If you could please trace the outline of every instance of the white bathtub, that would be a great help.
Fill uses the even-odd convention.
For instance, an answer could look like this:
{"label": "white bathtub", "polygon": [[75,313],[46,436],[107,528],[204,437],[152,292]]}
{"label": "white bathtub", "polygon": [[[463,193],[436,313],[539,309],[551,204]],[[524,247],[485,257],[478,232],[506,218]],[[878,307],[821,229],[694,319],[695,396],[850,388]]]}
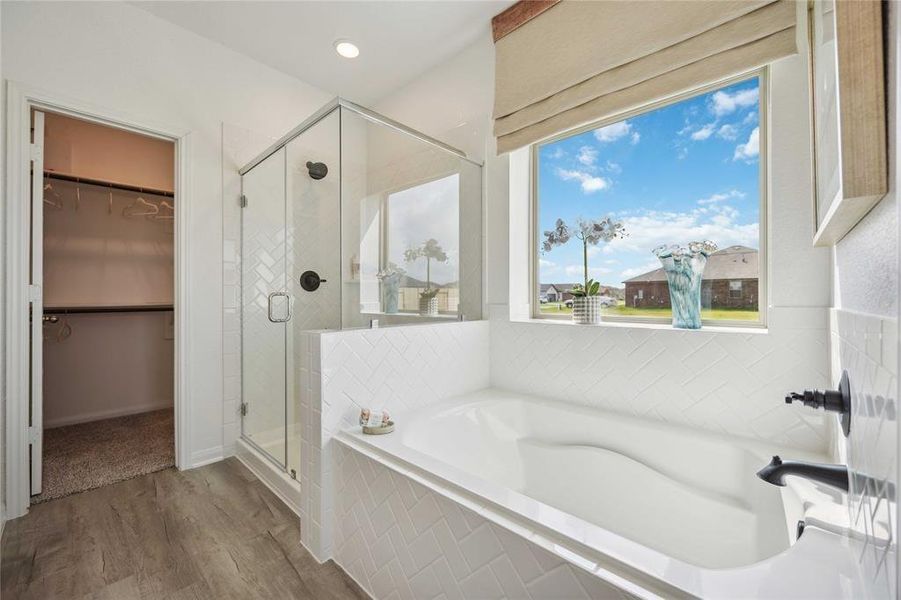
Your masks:
{"label": "white bathtub", "polygon": [[776,452],[797,459],[823,461],[827,458],[684,428],[496,390],[484,390],[397,417],[397,432],[383,436],[364,436],[357,430],[340,433],[337,440],[409,475],[448,497],[463,499],[489,518],[525,533],[527,538],[637,596],[758,597],[842,597],[855,587],[855,561],[844,537],[810,525],[796,544],[797,525],[817,504],[821,513],[835,508],[822,505],[841,501],[840,494],[803,482],[781,489],[759,480],[755,474]]}

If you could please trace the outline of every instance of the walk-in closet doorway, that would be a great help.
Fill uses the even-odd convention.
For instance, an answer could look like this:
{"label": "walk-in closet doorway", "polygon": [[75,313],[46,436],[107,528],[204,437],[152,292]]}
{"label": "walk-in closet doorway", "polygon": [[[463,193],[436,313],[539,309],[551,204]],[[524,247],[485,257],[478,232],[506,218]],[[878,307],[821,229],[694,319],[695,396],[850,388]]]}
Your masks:
{"label": "walk-in closet doorway", "polygon": [[163,131],[83,106],[72,106],[10,84],[8,91],[8,133],[6,326],[7,362],[5,447],[6,451],[7,519],[23,515],[30,503],[52,499],[164,468],[188,466],[186,436],[188,428],[187,371],[179,361],[186,355],[186,201],[188,134],[177,130]]}

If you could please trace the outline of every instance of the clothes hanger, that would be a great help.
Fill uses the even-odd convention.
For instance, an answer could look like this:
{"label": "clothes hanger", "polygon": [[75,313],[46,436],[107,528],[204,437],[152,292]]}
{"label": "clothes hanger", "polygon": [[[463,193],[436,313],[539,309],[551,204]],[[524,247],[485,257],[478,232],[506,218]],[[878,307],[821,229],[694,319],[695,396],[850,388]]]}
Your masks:
{"label": "clothes hanger", "polygon": [[159,207],[145,200],[142,196],[138,196],[136,200],[130,205],[124,208],[122,214],[126,217],[149,216],[151,217],[159,213]]}
{"label": "clothes hanger", "polygon": [[72,328],[65,316],[63,316],[59,327],[57,331],[57,342],[61,342],[67,339],[71,336],[72,332]]}
{"label": "clothes hanger", "polygon": [[[43,190],[45,192],[43,198],[44,204],[52,207],[60,211],[63,207],[62,198],[60,194],[54,189],[51,183],[45,183]],[[47,191],[51,192],[51,194],[57,199],[48,199],[46,193]]]}
{"label": "clothes hanger", "polygon": [[149,218],[156,220],[174,220],[174,207],[171,203],[166,200],[161,200],[159,206],[160,211],[164,210],[168,211],[168,214],[162,214],[158,213]]}

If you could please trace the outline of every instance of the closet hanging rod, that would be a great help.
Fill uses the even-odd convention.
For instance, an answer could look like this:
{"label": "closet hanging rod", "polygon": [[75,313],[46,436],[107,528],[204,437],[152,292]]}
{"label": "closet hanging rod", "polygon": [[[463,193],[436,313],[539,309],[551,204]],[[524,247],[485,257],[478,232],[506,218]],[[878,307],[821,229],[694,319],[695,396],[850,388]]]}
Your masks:
{"label": "closet hanging rod", "polygon": [[174,305],[150,305],[142,306],[138,305],[132,306],[90,306],[68,307],[45,307],[43,311],[46,314],[76,314],[99,313],[151,312],[166,312],[174,310]]}
{"label": "closet hanging rod", "polygon": [[44,171],[44,177],[56,180],[87,184],[127,191],[163,196],[171,198],[175,196],[174,192],[158,189],[111,182],[97,179],[70,175],[49,171]]}

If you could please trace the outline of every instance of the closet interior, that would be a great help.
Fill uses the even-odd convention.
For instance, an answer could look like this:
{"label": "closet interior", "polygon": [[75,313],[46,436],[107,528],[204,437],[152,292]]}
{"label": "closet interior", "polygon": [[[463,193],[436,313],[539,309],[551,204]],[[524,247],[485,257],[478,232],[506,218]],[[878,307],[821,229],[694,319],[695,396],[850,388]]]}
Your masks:
{"label": "closet interior", "polygon": [[43,361],[42,419],[43,437],[40,482],[32,481],[33,504],[174,466],[174,299],[175,146],[170,141],[45,111],[43,118],[43,239],[32,246],[35,255],[39,245],[43,267]]}

